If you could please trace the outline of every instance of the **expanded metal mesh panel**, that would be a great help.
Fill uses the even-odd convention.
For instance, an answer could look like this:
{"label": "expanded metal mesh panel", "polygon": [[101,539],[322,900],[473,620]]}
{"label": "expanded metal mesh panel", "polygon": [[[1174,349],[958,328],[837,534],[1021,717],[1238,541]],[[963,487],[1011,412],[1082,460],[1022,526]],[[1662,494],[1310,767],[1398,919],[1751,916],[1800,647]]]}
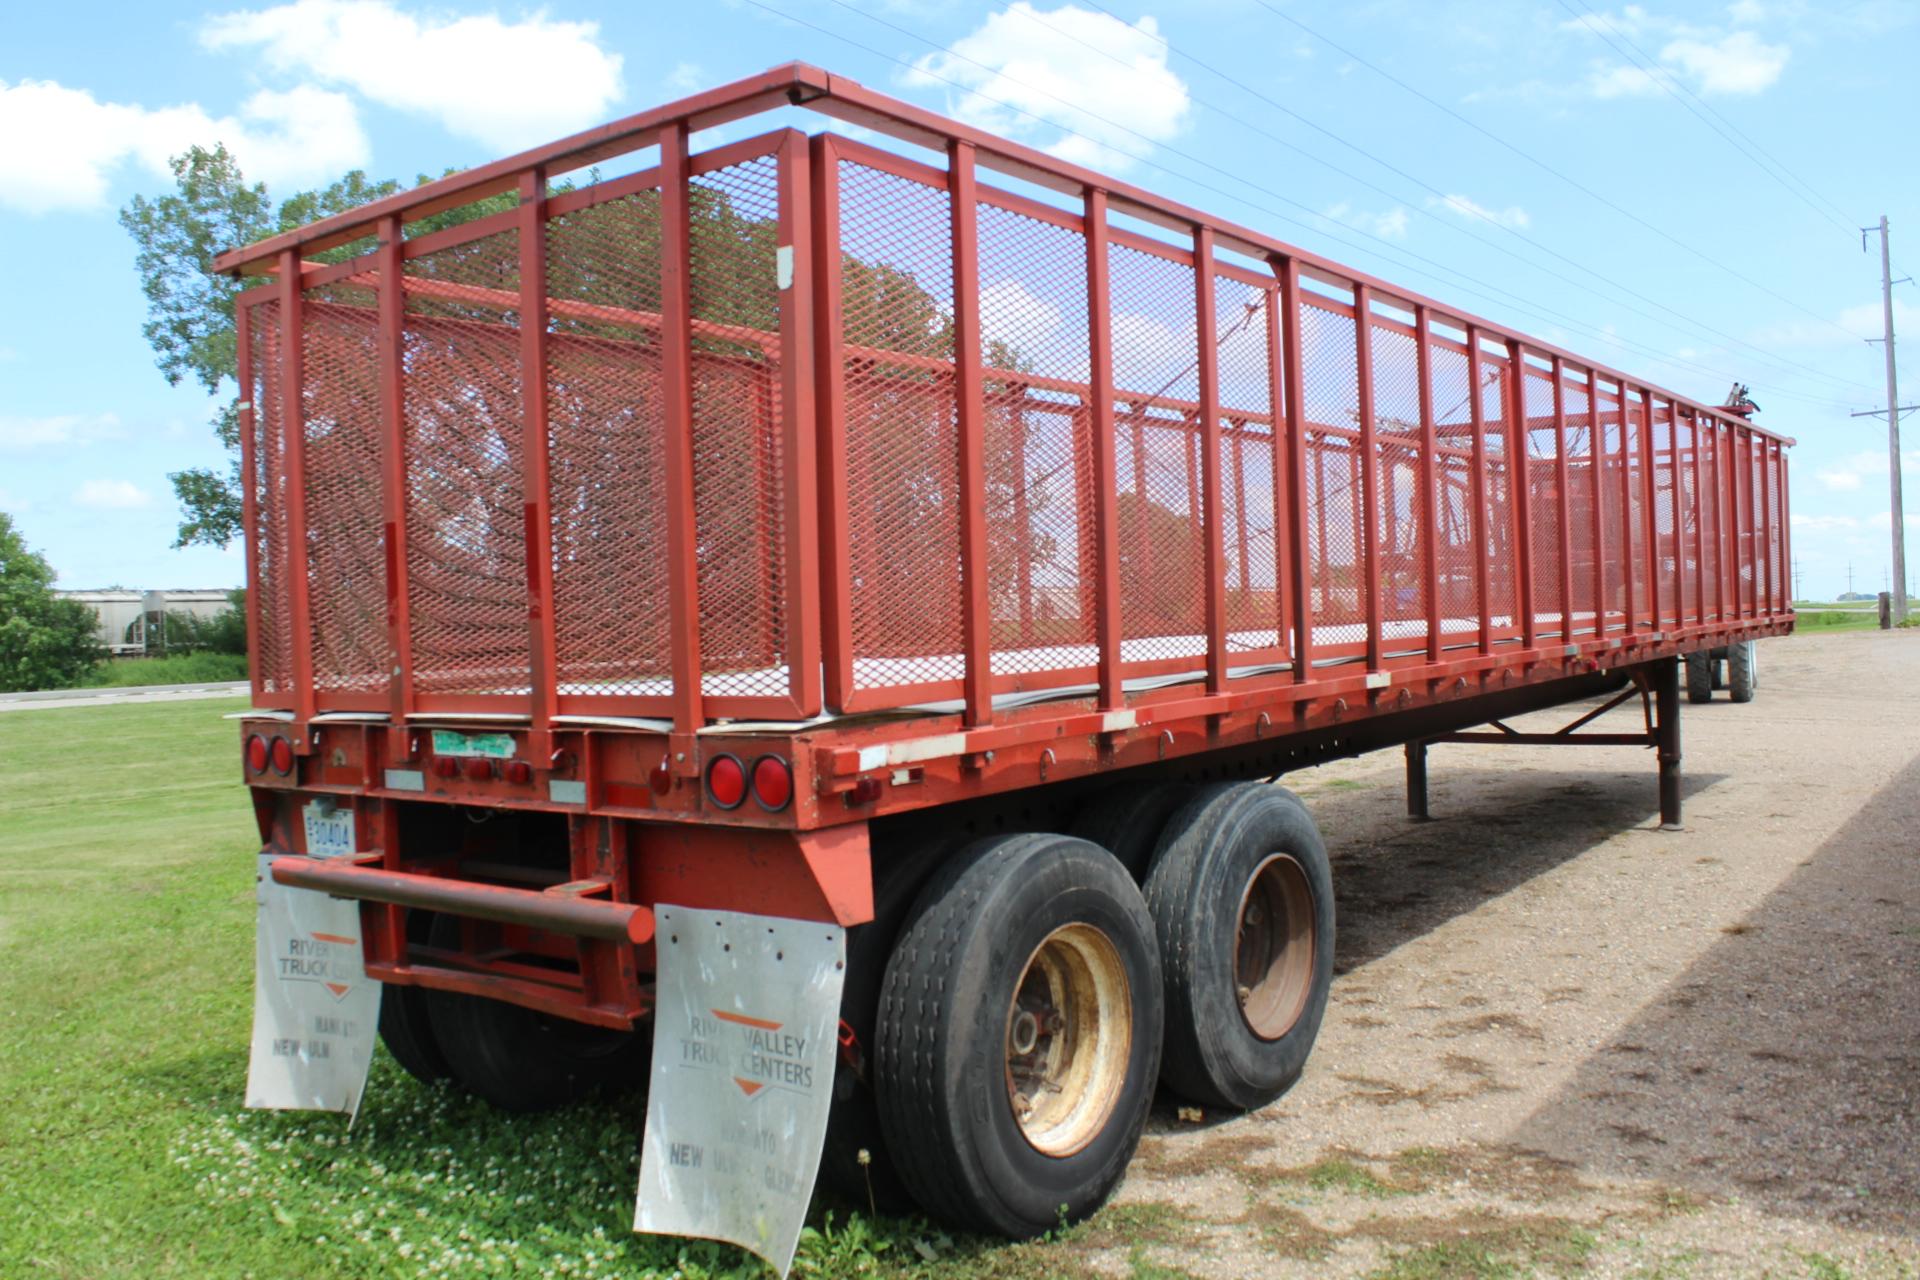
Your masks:
{"label": "expanded metal mesh panel", "polygon": [[1380,574],[1379,589],[1386,638],[1396,639],[1424,631],[1426,608],[1423,523],[1425,518],[1419,488],[1420,419],[1418,377],[1418,347],[1415,336],[1376,322],[1372,327],[1373,387],[1376,439],[1376,497],[1374,526]]}
{"label": "expanded metal mesh panel", "polygon": [[341,282],[305,291],[302,312],[304,368],[303,400],[307,542],[306,571],[309,579],[314,684],[323,704],[327,692],[377,692],[387,688],[390,659],[386,625],[386,587],[381,466],[382,439],[377,342],[377,295],[371,287]]}
{"label": "expanded metal mesh panel", "polygon": [[1509,464],[1507,404],[1511,394],[1505,382],[1505,361],[1484,355],[1480,361],[1476,393],[1480,399],[1487,474],[1485,528],[1487,563],[1489,623],[1495,631],[1518,627],[1518,582],[1515,540],[1517,531],[1513,473]]}
{"label": "expanded metal mesh panel", "polygon": [[1198,444],[1195,278],[1191,266],[1115,242],[1109,250],[1116,416],[1117,509],[1121,559],[1123,656],[1138,661],[1201,657],[1204,653],[1205,568],[1202,517],[1204,502]]}
{"label": "expanded metal mesh panel", "polygon": [[281,388],[283,375],[281,305],[276,299],[253,304],[249,309],[253,385],[250,389],[254,418],[253,474],[249,478],[256,506],[256,520],[249,531],[251,559],[258,596],[255,611],[258,623],[255,645],[261,693],[287,697],[293,692],[291,618],[286,576],[287,544],[285,489],[287,474]]}
{"label": "expanded metal mesh panel", "polygon": [[1739,536],[1737,545],[1740,594],[1743,610],[1749,613],[1757,612],[1757,565],[1760,546],[1758,532],[1758,500],[1763,491],[1758,483],[1758,452],[1750,436],[1739,448],[1735,478]]}
{"label": "expanded metal mesh panel", "polygon": [[1564,506],[1559,489],[1558,468],[1559,445],[1551,374],[1529,369],[1523,378],[1527,432],[1532,571],[1532,605],[1536,622],[1544,630],[1558,633],[1563,605],[1561,586],[1561,520]]}
{"label": "expanded metal mesh panel", "polygon": [[1464,349],[1436,338],[1428,345],[1437,448],[1435,463],[1435,515],[1437,611],[1443,635],[1478,629],[1477,571],[1484,514],[1474,512],[1471,452],[1470,384]]}
{"label": "expanded metal mesh panel", "polygon": [[1593,425],[1588,385],[1569,377],[1564,385],[1565,435],[1567,490],[1561,502],[1563,516],[1568,522],[1569,564],[1571,577],[1572,631],[1575,635],[1592,633],[1596,625],[1595,572],[1597,551],[1594,534],[1595,496],[1595,454]]}
{"label": "expanded metal mesh panel", "polygon": [[1765,537],[1767,562],[1765,578],[1767,591],[1772,597],[1767,609],[1784,608],[1788,597],[1786,589],[1786,568],[1783,555],[1787,517],[1781,508],[1780,468],[1782,464],[1781,456],[1768,446],[1765,470],[1767,499],[1764,509],[1769,518]]}
{"label": "expanded metal mesh panel", "polygon": [[1366,617],[1362,527],[1367,517],[1360,489],[1362,463],[1358,438],[1358,374],[1354,319],[1303,299],[1299,319],[1301,330],[1302,386],[1308,430],[1308,510],[1310,597],[1319,643],[1338,644],[1363,641]]}
{"label": "expanded metal mesh panel", "polygon": [[1704,535],[1702,540],[1701,565],[1705,584],[1701,611],[1703,617],[1719,617],[1724,588],[1720,575],[1720,548],[1723,535],[1723,504],[1718,497],[1721,491],[1720,446],[1721,431],[1717,424],[1703,420],[1696,429],[1699,476],[1696,492]]}
{"label": "expanded metal mesh panel", "polygon": [[1700,507],[1697,489],[1698,474],[1695,451],[1695,431],[1687,418],[1676,416],[1674,431],[1677,470],[1675,482],[1679,497],[1679,520],[1677,558],[1681,581],[1682,621],[1699,617],[1700,591],[1697,579]]}
{"label": "expanded metal mesh panel", "polygon": [[1221,498],[1225,621],[1229,664],[1246,661],[1250,655],[1279,649],[1278,565],[1275,541],[1275,488],[1271,362],[1271,309],[1277,302],[1276,288],[1257,288],[1231,277],[1215,276],[1216,366],[1221,408]]}
{"label": "expanded metal mesh panel", "polygon": [[1626,529],[1623,484],[1624,466],[1620,451],[1623,435],[1620,422],[1620,405],[1615,390],[1596,384],[1593,396],[1594,431],[1599,453],[1597,472],[1603,545],[1600,560],[1603,626],[1617,626],[1624,609],[1625,575],[1631,552]]}
{"label": "expanded metal mesh panel", "polygon": [[785,693],[789,679],[783,658],[786,598],[784,456],[780,430],[781,295],[776,272],[779,203],[777,158],[768,154],[697,177],[690,182],[693,337],[693,448],[703,689],[710,696],[771,696]]}
{"label": "expanded metal mesh panel", "polygon": [[1641,405],[1628,400],[1624,407],[1626,419],[1624,431],[1624,467],[1627,475],[1625,503],[1627,529],[1622,545],[1625,569],[1631,583],[1635,626],[1651,625],[1652,616],[1647,566],[1648,545],[1645,534],[1644,469],[1640,443]]}
{"label": "expanded metal mesh panel", "polygon": [[529,658],[522,458],[522,401],[519,354],[518,234],[510,229],[416,258],[406,263],[407,297],[403,330],[409,574],[414,687],[423,694],[526,694]]}
{"label": "expanded metal mesh panel", "polygon": [[1091,425],[1087,410],[1089,357],[1086,305],[1085,238],[1075,231],[990,204],[977,206],[979,307],[983,346],[991,668],[995,674],[1059,671],[1091,665],[1097,572],[1093,539]]}
{"label": "expanded metal mesh panel", "polygon": [[868,687],[957,679],[963,676],[958,461],[951,321],[953,292],[948,198],[940,190],[854,163],[840,168],[841,262],[845,352],[844,415],[847,446],[852,633],[855,686]]}
{"label": "expanded metal mesh panel", "polygon": [[1655,405],[1652,429],[1655,475],[1656,564],[1660,580],[1662,623],[1677,623],[1684,606],[1680,592],[1678,546],[1675,515],[1674,427],[1670,405]]}
{"label": "expanded metal mesh panel", "polygon": [[552,218],[546,226],[550,325],[547,366],[553,606],[557,679],[565,694],[671,694],[666,498],[659,320],[660,197],[658,191],[642,191]]}

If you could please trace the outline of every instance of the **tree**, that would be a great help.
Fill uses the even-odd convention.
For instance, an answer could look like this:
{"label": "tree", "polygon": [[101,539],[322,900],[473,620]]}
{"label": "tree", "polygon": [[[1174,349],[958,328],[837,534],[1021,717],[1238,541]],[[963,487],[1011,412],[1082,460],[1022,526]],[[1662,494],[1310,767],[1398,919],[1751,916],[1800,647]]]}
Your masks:
{"label": "tree", "polygon": [[58,596],[53,589],[54,574],[45,557],[29,549],[8,515],[0,512],[0,691],[32,690],[70,686],[103,656],[95,638],[95,615],[84,604]]}
{"label": "tree", "polygon": [[[238,387],[233,298],[251,283],[211,272],[214,255],[359,206],[401,190],[398,180],[373,181],[356,169],[323,189],[297,192],[275,205],[264,183],[248,183],[224,144],[209,149],[196,146],[171,161],[176,190],[152,198],[137,195],[120,213],[120,222],[137,243],[136,263],[148,305],[143,332],[169,385],[195,380],[212,396]],[[225,471],[197,467],[169,475],[182,511],[175,546],[225,546],[241,533],[242,508],[237,393],[222,404],[211,426],[230,457]],[[516,197],[507,193],[439,214],[408,229],[415,234],[462,222],[511,206]],[[340,261],[367,251],[372,241],[361,240],[314,255],[317,261]]]}

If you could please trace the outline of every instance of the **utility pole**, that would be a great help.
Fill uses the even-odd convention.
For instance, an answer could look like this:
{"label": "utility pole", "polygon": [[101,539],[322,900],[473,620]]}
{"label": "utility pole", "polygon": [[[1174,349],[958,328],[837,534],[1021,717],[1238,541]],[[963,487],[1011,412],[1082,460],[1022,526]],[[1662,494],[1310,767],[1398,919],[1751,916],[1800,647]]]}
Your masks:
{"label": "utility pole", "polygon": [[[1890,474],[1892,564],[1890,572],[1893,620],[1896,624],[1906,621],[1908,614],[1905,561],[1904,521],[1902,491],[1902,464],[1899,425],[1901,410],[1898,399],[1896,364],[1888,220],[1884,213],[1878,224],[1881,246],[1883,294],[1884,348],[1887,388],[1887,415]],[[1866,232],[1873,228],[1864,228],[1863,250]]]}

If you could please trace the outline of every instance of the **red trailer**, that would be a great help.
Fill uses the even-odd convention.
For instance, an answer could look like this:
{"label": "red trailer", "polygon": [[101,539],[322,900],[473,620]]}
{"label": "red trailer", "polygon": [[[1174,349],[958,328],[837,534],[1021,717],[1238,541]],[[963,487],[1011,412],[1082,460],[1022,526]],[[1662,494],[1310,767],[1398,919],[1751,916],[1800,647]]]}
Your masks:
{"label": "red trailer", "polygon": [[[660,904],[823,922],[850,930],[827,1169],[907,1191],[931,1213],[982,1229],[1029,1235],[1097,1207],[1125,1170],[1157,1078],[1209,1107],[1259,1107],[1299,1076],[1328,995],[1334,928],[1328,862],[1306,810],[1271,779],[1299,766],[1404,743],[1413,810],[1423,814],[1426,744],[1471,739],[1656,745],[1663,820],[1679,822],[1678,660],[1789,631],[1786,440],[1744,419],[1190,208],[796,63],[414,189],[221,256],[219,270],[266,279],[238,297],[253,705],[243,729],[246,770],[274,880],[361,901],[365,970],[388,987],[380,1028],[402,1064],[512,1106],[543,1106],[636,1070],[654,997]],[[1503,718],[1609,693],[1649,703],[1643,733],[1516,734]],[[300,815],[315,802],[352,817],[345,856],[318,857]]]}

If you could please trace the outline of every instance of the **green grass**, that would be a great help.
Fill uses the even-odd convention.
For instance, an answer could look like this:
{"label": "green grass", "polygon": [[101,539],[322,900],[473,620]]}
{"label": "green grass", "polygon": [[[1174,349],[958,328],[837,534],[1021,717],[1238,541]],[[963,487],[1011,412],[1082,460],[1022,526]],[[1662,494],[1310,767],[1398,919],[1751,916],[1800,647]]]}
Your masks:
{"label": "green grass", "polygon": [[1870,630],[1879,628],[1877,611],[1872,609],[1821,609],[1804,605],[1797,605],[1795,626],[1798,631]]}
{"label": "green grass", "polygon": [[[64,1280],[476,1276],[764,1277],[760,1262],[727,1245],[630,1235],[642,1118],[640,1101],[598,1102],[539,1117],[501,1114],[448,1088],[418,1085],[380,1051],[357,1125],[333,1115],[250,1112],[242,1108],[251,1002],[255,829],[239,770],[238,727],[220,718],[243,703],[226,700],[0,713],[0,1110],[0,1276]],[[802,1276],[903,1275],[1010,1280],[1085,1274],[1089,1252],[1175,1240],[1182,1226],[1157,1209],[1118,1205],[1048,1240],[1018,1245],[948,1235],[918,1219],[875,1218],[816,1205],[795,1269]]]}
{"label": "green grass", "polygon": [[244,655],[206,652],[161,657],[121,659],[100,663],[77,682],[77,687],[92,688],[243,680],[247,678],[247,661]]}

